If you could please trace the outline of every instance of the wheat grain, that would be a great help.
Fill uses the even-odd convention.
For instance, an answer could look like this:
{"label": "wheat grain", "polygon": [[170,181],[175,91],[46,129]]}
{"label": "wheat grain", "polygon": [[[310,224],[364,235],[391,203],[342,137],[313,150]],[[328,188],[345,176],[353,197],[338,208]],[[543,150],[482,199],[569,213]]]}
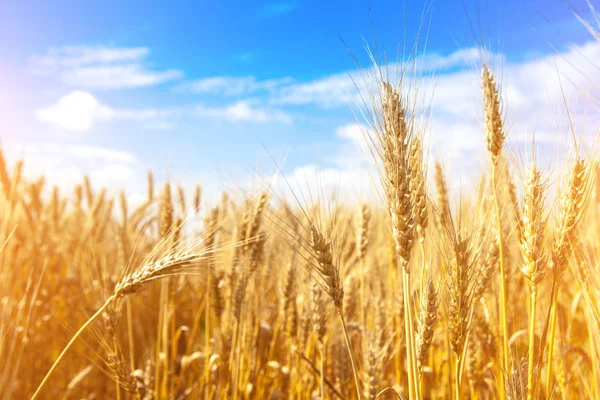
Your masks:
{"label": "wheat grain", "polygon": [[521,267],[523,273],[532,285],[537,285],[542,279],[545,273],[546,264],[545,245],[545,234],[546,218],[543,214],[544,210],[544,183],[542,180],[541,174],[533,162],[531,166],[526,172],[524,181],[525,193],[523,204],[521,228],[521,251],[524,261]]}
{"label": "wheat grain", "polygon": [[437,319],[438,301],[437,296],[437,292],[432,279],[429,278],[425,287],[425,289],[421,295],[419,318],[419,323],[417,333],[417,358],[419,373],[421,373],[423,366],[427,361],[430,349],[432,344],[435,327]]}
{"label": "wheat grain", "polygon": [[317,264],[310,265],[314,271],[322,280],[324,284],[324,289],[332,300],[339,313],[343,312],[343,303],[344,293],[340,278],[338,266],[334,264],[333,259],[331,242],[324,237],[314,225],[310,226],[311,241],[311,245]]}
{"label": "wheat grain", "polygon": [[501,105],[499,90],[492,71],[484,64],[482,68],[482,79],[484,108],[485,130],[485,135],[487,147],[490,152],[492,158],[495,162],[501,152],[506,138],[503,125]]}

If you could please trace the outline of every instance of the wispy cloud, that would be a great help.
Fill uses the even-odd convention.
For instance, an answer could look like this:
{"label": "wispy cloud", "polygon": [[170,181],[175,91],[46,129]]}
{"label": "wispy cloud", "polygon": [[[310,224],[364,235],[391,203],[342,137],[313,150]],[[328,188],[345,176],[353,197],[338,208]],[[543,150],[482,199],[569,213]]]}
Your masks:
{"label": "wispy cloud", "polygon": [[[273,104],[296,105],[314,104],[325,109],[340,107],[346,107],[350,104],[362,104],[368,100],[368,88],[378,81],[380,73],[388,77],[392,81],[396,81],[403,77],[407,79],[427,79],[433,75],[465,72],[469,72],[480,60],[479,50],[475,48],[467,48],[445,55],[433,53],[427,53],[408,60],[404,72],[399,64],[391,63],[380,71],[373,67],[369,67],[359,70],[352,70],[334,74],[308,82],[295,82],[282,86],[275,96],[270,99]],[[495,64],[503,64],[503,56],[491,53],[488,57]]]}
{"label": "wispy cloud", "polygon": [[253,94],[259,92],[266,92],[272,94],[278,89],[292,82],[292,77],[286,77],[259,81],[253,76],[237,77],[220,76],[216,77],[210,77],[187,82],[175,88],[175,90],[202,94],[208,93],[229,96],[236,96]]}
{"label": "wispy cloud", "polygon": [[323,108],[331,108],[345,106],[352,103],[357,94],[355,83],[362,83],[359,73],[354,72],[337,74],[310,82],[298,83],[283,87],[276,96],[271,99],[274,104],[293,105],[315,104]]}
{"label": "wispy cloud", "polygon": [[[498,80],[501,85],[509,137],[531,142],[531,131],[536,130],[536,143],[548,142],[563,135],[568,127],[559,125],[559,121],[566,121],[565,114],[567,106],[575,124],[579,128],[585,127],[586,118],[596,119],[600,117],[599,111],[590,106],[590,98],[597,98],[600,94],[600,88],[592,84],[591,79],[595,74],[597,64],[600,60],[600,42],[591,42],[581,46],[574,46],[563,52],[515,63],[505,62],[502,68],[496,71]],[[440,153],[448,154],[451,149],[456,152],[454,160],[459,161],[463,158],[465,151],[473,151],[483,147],[481,132],[483,124],[483,110],[479,77],[477,73],[469,72],[442,74],[437,77],[424,79],[419,86],[422,91],[432,96],[432,123],[434,147]]]}
{"label": "wispy cloud", "polygon": [[[432,72],[443,72],[447,73],[451,70],[463,70],[477,65],[481,60],[482,53],[478,48],[472,47],[458,50],[449,54],[427,53],[419,56],[414,59],[414,64],[418,70],[425,73]],[[503,54],[496,54],[488,52],[486,58],[490,64],[500,65],[505,61]]]}
{"label": "wispy cloud", "polygon": [[[287,161],[291,170],[285,172],[282,177],[275,179],[272,190],[283,198],[292,198],[296,197],[309,202],[316,197],[323,201],[328,201],[355,206],[356,199],[361,199],[367,201],[376,201],[380,197],[374,184],[377,180],[377,167],[366,145],[365,135],[369,132],[368,127],[355,123],[350,123],[336,128],[333,133],[338,143],[338,148],[334,147],[327,160],[322,160],[327,166],[323,166],[322,162],[302,163],[296,164],[292,153]],[[313,193],[308,198],[304,198],[301,193]],[[310,203],[302,205],[310,206]]]}
{"label": "wispy cloud", "polygon": [[142,109],[138,110],[126,109],[121,110],[112,108],[102,103],[94,96],[88,92],[77,90],[60,97],[54,104],[36,110],[35,115],[38,120],[55,125],[67,131],[82,133],[88,132],[95,124],[115,120],[132,120],[146,123],[148,128],[159,127],[156,129],[164,129],[164,124],[168,123],[170,118],[181,114],[181,110],[177,108],[165,109]]}
{"label": "wispy cloud", "polygon": [[237,63],[248,64],[252,62],[255,58],[256,57],[255,53],[251,52],[240,52],[242,53],[238,53],[231,56],[231,60]]}
{"label": "wispy cloud", "polygon": [[42,175],[46,177],[51,185],[57,185],[63,189],[67,189],[81,182],[84,175],[89,175],[93,183],[116,191],[120,187],[125,187],[140,179],[145,168],[143,163],[134,155],[125,151],[110,148],[77,144],[60,144],[47,142],[26,144],[14,142],[8,142],[4,144],[9,162],[13,162],[17,157],[25,159],[24,168],[24,174],[30,178],[34,178]]}
{"label": "wispy cloud", "polygon": [[300,6],[298,2],[288,1],[279,1],[270,3],[262,7],[258,11],[258,15],[262,17],[273,17],[282,15],[287,14],[294,11]]}
{"label": "wispy cloud", "polygon": [[35,55],[30,58],[30,66],[34,72],[55,77],[67,84],[81,88],[110,89],[116,89],[151,86],[181,78],[184,74],[179,70],[174,69],[166,70],[153,70],[146,61],[150,51],[147,47],[130,48],[112,47],[105,47],[71,46],[49,49],[44,55]]}
{"label": "wispy cloud", "polygon": [[250,101],[241,101],[234,104],[222,107],[210,107],[202,105],[197,105],[194,110],[195,114],[200,117],[207,117],[226,120],[234,122],[249,122],[258,123],[277,122],[287,124],[291,124],[293,120],[290,115],[282,111],[255,105]]}
{"label": "wispy cloud", "polygon": [[209,118],[239,123],[278,123],[291,124],[293,120],[290,114],[278,109],[264,106],[256,101],[246,100],[223,106],[209,106],[203,104],[171,107],[162,109],[151,108],[143,109],[116,109],[105,104],[89,92],[77,90],[60,97],[55,103],[35,111],[35,115],[38,120],[57,126],[66,131],[78,133],[85,133],[93,129],[95,125],[112,121],[134,121],[142,123],[145,128],[149,129],[168,130],[174,128],[178,119],[183,117],[196,118]]}
{"label": "wispy cloud", "polygon": [[[600,118],[600,109],[596,99],[600,97],[600,88],[592,82],[600,59],[600,43],[595,41],[579,46],[573,46],[561,52],[517,62],[509,62],[495,57],[493,62],[501,88],[503,108],[506,114],[507,150],[523,162],[529,158],[534,131],[538,162],[542,165],[552,165],[552,157],[568,155],[572,150],[572,139],[566,117],[567,107],[578,136],[582,134],[585,146],[597,132],[597,122]],[[423,63],[432,69],[440,69],[446,72],[422,77],[418,82],[419,96],[429,100],[416,111],[430,113],[430,118],[424,120],[427,146],[430,151],[430,159],[441,160],[445,166],[454,192],[471,185],[477,186],[479,173],[489,162],[483,134],[483,111],[480,75],[472,66],[480,61],[476,53],[469,51],[459,57],[456,53],[445,58],[423,58]],[[375,193],[378,183],[370,154],[363,136],[369,127],[355,122],[340,126],[332,133],[339,141],[337,148],[331,151],[324,169],[312,164],[296,167],[289,176],[300,178],[311,187],[357,193],[370,197]],[[285,87],[274,102],[286,104],[310,104],[325,108],[351,104],[363,87],[356,88],[351,79],[362,76],[356,70],[326,78]]]}
{"label": "wispy cloud", "polygon": [[[37,111],[38,118],[74,131],[86,132],[96,124],[118,120],[132,120],[169,128],[176,117],[192,119],[213,119],[238,124],[293,124],[292,105],[310,105],[305,114],[318,116],[319,108],[346,107],[356,101],[360,104],[359,92],[366,89],[362,84],[365,71],[352,70],[312,81],[302,82],[288,78],[257,80],[254,76],[238,77],[213,77],[190,82],[179,89],[193,92],[213,94],[220,98],[218,103],[187,104],[167,109],[124,110],[111,107],[87,92],[72,92],[61,98],[54,104]],[[589,107],[591,97],[600,98],[600,89],[590,81],[600,60],[600,44],[596,42],[571,47],[561,52],[517,62],[494,58],[498,80],[502,86],[503,102],[507,117],[509,144],[520,146],[531,143],[531,132],[535,130],[537,144],[557,144],[556,138],[563,137],[567,127],[558,125],[557,121],[565,121],[563,94],[566,99],[576,126],[583,127],[585,119],[600,119],[599,110]],[[432,54],[419,59],[426,71],[440,71],[435,74],[424,74],[418,83],[420,96],[428,100],[423,102],[432,116],[427,122],[431,130],[430,144],[432,158],[443,160],[454,183],[458,183],[478,174],[483,163],[488,161],[482,132],[483,114],[479,73],[472,67],[479,62],[479,54],[470,48],[444,56]],[[352,122],[332,130],[329,139],[333,137],[339,141],[338,151],[331,151],[326,174],[332,184],[341,181],[352,189],[359,176],[364,177],[367,184],[361,191],[373,184],[373,179],[364,172],[370,155],[361,136],[366,127]],[[291,174],[306,174],[318,179],[315,165],[301,165]],[[482,154],[481,160],[471,155]],[[109,54],[102,57],[116,57]]]}
{"label": "wispy cloud", "polygon": [[[573,46],[561,52],[517,62],[506,61],[501,55],[490,55],[490,64],[497,66],[497,78],[501,84],[510,126],[518,123],[520,129],[544,126],[549,130],[557,110],[564,109],[563,95],[572,107],[571,112],[580,112],[584,102],[598,106],[592,99],[600,96],[600,87],[591,84],[590,77],[595,76],[596,66],[600,59],[600,43],[594,41],[580,46]],[[456,124],[462,128],[473,121],[480,123],[482,116],[480,79],[474,67],[481,62],[477,49],[464,49],[445,56],[434,54],[419,56],[416,62],[417,68],[422,68],[424,74],[416,81],[420,95],[416,107],[431,107],[433,129],[440,120],[439,127],[449,127]],[[352,106],[361,107],[369,102],[369,91],[378,80],[373,78],[376,72],[372,67],[364,70],[352,70],[307,82],[294,82],[279,88],[269,100],[270,104],[282,107],[297,105],[313,105],[323,109]],[[397,67],[392,64],[387,68],[393,72]],[[391,81],[398,74],[391,73]]]}

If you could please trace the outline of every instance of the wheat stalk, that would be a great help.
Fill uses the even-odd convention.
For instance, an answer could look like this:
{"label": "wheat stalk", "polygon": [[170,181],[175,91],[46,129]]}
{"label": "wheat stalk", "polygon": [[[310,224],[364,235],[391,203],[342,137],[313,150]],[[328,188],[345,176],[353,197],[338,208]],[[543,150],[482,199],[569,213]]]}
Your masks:
{"label": "wheat stalk", "polygon": [[361,399],[361,393],[358,375],[348,336],[346,322],[344,317],[343,304],[344,293],[339,273],[339,267],[333,263],[332,246],[331,241],[327,240],[313,224],[310,227],[311,238],[310,242],[317,264],[311,266],[315,273],[321,278],[325,292],[330,296],[337,311],[340,319],[348,353],[351,361],[356,389],[359,400]]}
{"label": "wheat stalk", "polygon": [[475,258],[472,252],[470,243],[470,239],[463,239],[458,231],[453,237],[452,252],[449,268],[448,295],[447,303],[448,317],[448,325],[450,341],[450,346],[456,357],[456,369],[455,396],[457,400],[460,398],[462,378],[462,371],[465,359],[464,353],[471,317],[473,294],[473,263]]}
{"label": "wheat stalk", "polygon": [[546,391],[549,392],[553,374],[553,356],[555,332],[557,312],[556,308],[559,288],[557,280],[559,275],[567,269],[567,262],[572,250],[572,243],[587,206],[590,191],[588,166],[584,159],[577,158],[573,163],[569,172],[567,186],[561,193],[560,210],[559,220],[556,225],[551,254],[552,267],[554,271],[554,284],[551,301],[550,334],[548,341],[548,362],[546,378]]}
{"label": "wheat stalk", "polygon": [[500,200],[498,195],[497,162],[503,147],[506,136],[504,129],[504,125],[502,116],[500,96],[500,89],[496,83],[493,72],[483,63],[482,72],[483,101],[484,105],[484,127],[486,144],[490,154],[492,162],[492,182],[496,213],[496,224],[499,253],[500,277],[500,323],[502,330],[503,358],[505,371],[510,371],[510,352],[508,343],[509,339],[507,312],[506,289],[506,273],[504,251],[504,245],[501,220]]}
{"label": "wheat stalk", "polygon": [[146,263],[136,270],[124,276],[115,286],[113,293],[105,302],[79,329],[71,338],[54,362],[48,371],[32,396],[32,400],[38,397],[41,390],[50,376],[66,353],[85,329],[112,304],[119,299],[136,292],[144,285],[150,282],[163,278],[179,274],[190,272],[189,270],[207,258],[208,251],[199,253],[168,253],[164,256],[153,262]]}
{"label": "wheat stalk", "polygon": [[531,305],[529,329],[529,348],[527,394],[528,400],[532,400],[534,396],[535,341],[535,327],[538,286],[544,276],[546,267],[545,242],[545,231],[546,219],[543,214],[544,200],[544,185],[541,174],[533,161],[525,174],[524,185],[525,193],[522,213],[521,230],[521,251],[523,258],[522,271],[529,282],[531,297]]}

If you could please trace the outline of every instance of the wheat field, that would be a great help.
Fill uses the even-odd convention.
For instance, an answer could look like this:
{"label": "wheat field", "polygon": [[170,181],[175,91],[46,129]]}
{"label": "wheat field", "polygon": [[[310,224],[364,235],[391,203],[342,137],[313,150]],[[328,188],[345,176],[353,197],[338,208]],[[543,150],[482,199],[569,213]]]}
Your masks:
{"label": "wheat field", "polygon": [[171,181],[157,188],[149,171],[146,201],[132,205],[124,192],[114,197],[86,177],[72,192],[46,185],[45,177],[29,181],[21,174],[26,159],[9,166],[1,156],[0,295],[0,393],[2,398],[77,399],[542,399],[600,398],[600,185],[596,151],[574,134],[553,168],[546,168],[536,160],[534,139],[525,163],[516,162],[505,142],[510,133],[504,123],[502,86],[493,69],[481,62],[481,107],[485,113],[480,138],[487,148],[488,161],[476,192],[451,192],[446,166],[430,157],[412,98],[418,83],[390,79],[383,65],[369,79],[371,91],[365,95],[370,129],[363,133],[378,171],[373,184],[379,188],[380,201],[330,204],[320,195],[309,201],[285,200],[268,187],[251,193],[226,193],[213,205],[202,198],[202,187],[182,187]]}

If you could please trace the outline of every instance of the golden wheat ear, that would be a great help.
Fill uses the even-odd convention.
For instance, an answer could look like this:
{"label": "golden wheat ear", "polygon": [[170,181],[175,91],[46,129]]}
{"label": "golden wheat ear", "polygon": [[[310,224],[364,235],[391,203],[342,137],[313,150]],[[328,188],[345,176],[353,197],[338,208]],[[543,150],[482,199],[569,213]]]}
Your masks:
{"label": "golden wheat ear", "polygon": [[430,349],[432,344],[435,327],[437,321],[438,305],[438,294],[432,279],[430,277],[425,285],[425,289],[421,294],[420,307],[417,332],[417,341],[416,345],[417,351],[417,366],[421,376],[423,368],[428,359]]}
{"label": "golden wheat ear", "polygon": [[344,291],[340,275],[339,266],[333,261],[332,242],[327,238],[323,234],[314,224],[310,224],[310,245],[316,264],[310,263],[310,268],[318,276],[320,285],[332,300],[340,319],[342,329],[352,368],[357,395],[359,400],[362,399],[358,373],[348,334],[344,311]]}
{"label": "golden wheat ear", "polygon": [[494,161],[498,158],[502,150],[506,137],[503,124],[501,104],[500,91],[493,74],[486,64],[483,64],[482,71],[482,80],[484,108],[485,128],[485,134],[486,144],[491,156]]}
{"label": "golden wheat ear", "polygon": [[491,158],[491,180],[496,216],[496,236],[498,241],[500,274],[499,280],[500,292],[499,310],[502,339],[503,358],[505,371],[510,370],[510,358],[507,295],[507,261],[504,252],[505,238],[502,230],[501,211],[498,189],[499,178],[498,173],[499,161],[506,137],[502,112],[500,88],[491,69],[484,63],[482,67],[481,79],[483,92],[485,142]]}
{"label": "golden wheat ear", "polygon": [[[127,274],[116,284],[113,292],[104,303],[79,329],[72,337],[56,359],[33,394],[32,399],[37,398],[47,381],[62,359],[78,338],[97,318],[115,302],[124,297],[135,293],[148,283],[167,277],[195,273],[195,269],[203,265],[215,252],[225,250],[224,249],[211,249],[201,250],[197,252],[182,252],[174,253],[170,250],[163,256],[154,261],[145,263],[135,270]],[[225,248],[231,248],[230,245]]]}

